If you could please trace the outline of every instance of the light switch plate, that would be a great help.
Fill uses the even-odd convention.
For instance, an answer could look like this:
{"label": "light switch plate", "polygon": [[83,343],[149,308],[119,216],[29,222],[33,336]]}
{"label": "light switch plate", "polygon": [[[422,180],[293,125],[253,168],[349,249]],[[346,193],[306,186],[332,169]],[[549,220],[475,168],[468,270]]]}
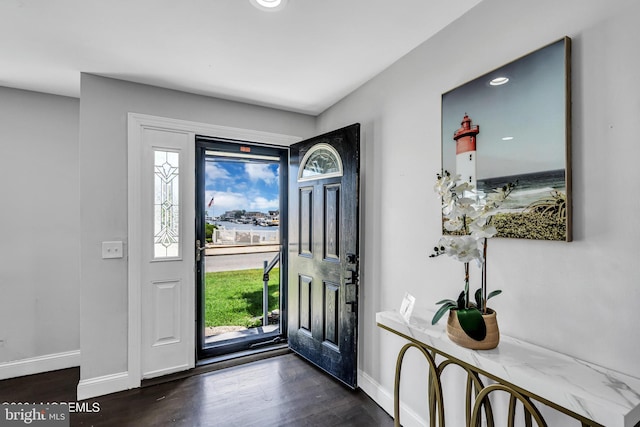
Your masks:
{"label": "light switch plate", "polygon": [[106,241],[102,243],[102,259],[119,258],[123,258],[123,241]]}

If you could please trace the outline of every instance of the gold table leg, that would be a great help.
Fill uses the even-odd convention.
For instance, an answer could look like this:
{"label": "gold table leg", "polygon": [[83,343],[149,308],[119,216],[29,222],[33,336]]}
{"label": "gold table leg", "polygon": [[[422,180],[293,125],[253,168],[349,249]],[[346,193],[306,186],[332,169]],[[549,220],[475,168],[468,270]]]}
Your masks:
{"label": "gold table leg", "polygon": [[435,363],[434,357],[423,347],[413,343],[409,343],[402,347],[397,359],[396,367],[396,371],[394,383],[394,426],[400,427],[400,386],[402,362],[406,353],[409,348],[416,348],[424,355],[428,362],[429,366],[429,399],[430,425],[436,427],[436,411],[438,416],[438,426],[445,427],[444,412],[444,408],[442,392],[442,387],[440,381],[439,370]]}
{"label": "gold table leg", "polygon": [[488,399],[490,393],[499,390],[505,391],[511,395],[511,398],[509,408],[509,426],[513,425],[513,419],[515,416],[515,399],[519,401],[523,404],[525,413],[525,422],[527,426],[531,426],[531,416],[534,419],[539,427],[547,427],[547,425],[539,411],[531,402],[528,398],[524,396],[517,391],[503,384],[493,384],[482,389],[478,395],[477,395],[473,410],[470,426],[479,426],[480,416],[480,409],[485,399]]}

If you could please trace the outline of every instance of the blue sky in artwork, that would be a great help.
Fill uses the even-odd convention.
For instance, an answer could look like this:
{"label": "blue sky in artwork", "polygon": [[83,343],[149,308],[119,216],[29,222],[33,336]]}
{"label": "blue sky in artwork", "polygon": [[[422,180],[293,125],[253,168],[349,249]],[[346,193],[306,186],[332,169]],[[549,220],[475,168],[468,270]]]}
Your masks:
{"label": "blue sky in artwork", "polygon": [[[442,100],[442,151],[443,170],[455,171],[456,145],[453,139],[454,132],[459,129],[465,113],[473,120],[472,124],[481,126],[477,139],[477,177],[482,179],[564,169],[566,164],[566,96],[565,41],[561,40],[473,80],[443,95]],[[499,86],[492,86],[487,82],[497,76],[510,77],[509,83]]]}
{"label": "blue sky in artwork", "polygon": [[214,204],[206,209],[209,216],[219,216],[227,211],[238,210],[265,212],[279,209],[279,163],[269,163],[224,161],[217,159],[213,161],[207,161],[205,172],[205,208],[214,197]]}

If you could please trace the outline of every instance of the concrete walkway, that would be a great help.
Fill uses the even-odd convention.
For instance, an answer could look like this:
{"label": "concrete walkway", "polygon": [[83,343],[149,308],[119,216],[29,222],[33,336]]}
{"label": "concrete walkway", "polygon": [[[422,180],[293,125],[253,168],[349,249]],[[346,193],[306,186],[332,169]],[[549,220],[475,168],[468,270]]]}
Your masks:
{"label": "concrete walkway", "polygon": [[270,262],[275,257],[279,250],[279,245],[267,245],[263,246],[226,247],[206,248],[205,267],[205,272],[231,271],[249,269],[263,268],[264,261]]}

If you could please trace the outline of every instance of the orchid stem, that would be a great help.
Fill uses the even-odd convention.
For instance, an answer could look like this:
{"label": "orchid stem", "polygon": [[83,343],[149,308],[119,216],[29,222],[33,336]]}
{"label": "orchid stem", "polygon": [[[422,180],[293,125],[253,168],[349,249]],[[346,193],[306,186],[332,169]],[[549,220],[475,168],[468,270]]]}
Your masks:
{"label": "orchid stem", "polygon": [[482,300],[483,308],[483,314],[487,314],[487,246],[488,240],[485,236],[483,247],[483,258],[482,271],[481,282],[482,294],[483,302]]}
{"label": "orchid stem", "polygon": [[469,308],[469,264],[467,261],[465,264],[464,262],[465,270],[465,308]]}

